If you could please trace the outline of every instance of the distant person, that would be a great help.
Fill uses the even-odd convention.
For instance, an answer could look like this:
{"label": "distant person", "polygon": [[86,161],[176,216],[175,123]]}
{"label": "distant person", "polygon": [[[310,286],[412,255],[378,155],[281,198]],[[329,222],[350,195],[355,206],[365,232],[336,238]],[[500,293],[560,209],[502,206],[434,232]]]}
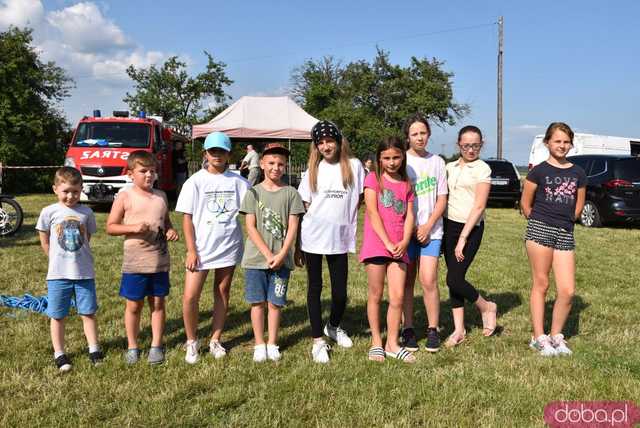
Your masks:
{"label": "distant person", "polygon": [[408,144],[407,157],[407,173],[415,192],[414,211],[416,224],[415,231],[408,249],[409,260],[404,294],[402,342],[404,347],[411,351],[418,351],[418,347],[413,322],[413,305],[415,280],[417,272],[423,291],[423,300],[427,316],[426,342],[425,349],[429,352],[437,352],[441,344],[438,331],[440,307],[440,299],[438,287],[438,265],[443,235],[443,214],[447,205],[447,180],[444,160],[439,156],[427,151],[431,131],[427,118],[420,114],[414,114],[406,120],[403,129]]}
{"label": "distant person", "polygon": [[480,247],[484,229],[484,214],[491,185],[491,168],[479,158],[483,143],[481,130],[474,126],[465,126],[459,131],[457,143],[461,157],[446,165],[449,196],[444,223],[444,253],[447,270],[446,282],[449,290],[454,326],[454,330],[445,343],[445,347],[455,347],[466,339],[466,332],[464,325],[464,301],[475,304],[481,315],[483,326],[483,335],[487,337],[492,336],[496,329],[497,305],[481,296],[473,285],[466,280],[466,274]]}
{"label": "distant person", "polygon": [[365,175],[366,174],[368,174],[373,171],[374,165],[373,161],[369,156],[364,162]]}
{"label": "distant person", "polygon": [[[409,261],[407,250],[414,228],[414,194],[406,170],[405,143],[398,138],[390,137],[380,142],[376,154],[376,171],[366,176],[364,184],[364,196],[366,211],[361,249],[359,259],[365,265],[368,281],[367,315],[372,337],[372,342],[368,354],[368,360],[382,362],[387,356],[408,363],[415,363],[416,357],[409,351],[400,345],[398,339],[401,322],[407,265]],[[387,333],[386,344],[383,348],[380,316],[380,307],[384,292],[385,277],[388,284]]]}
{"label": "distant person", "polygon": [[173,155],[173,169],[175,176],[175,180],[177,188],[176,194],[179,194],[182,187],[188,176],[188,164],[185,155],[184,145],[182,141],[177,141],[174,146]]}
{"label": "distant person", "polygon": [[[530,306],[533,331],[530,347],[539,352],[543,356],[568,355],[572,353],[567,344],[562,333],[571,309],[573,296],[575,292],[575,240],[573,235],[574,225],[584,206],[587,180],[584,170],[577,165],[571,163],[566,157],[573,146],[574,133],[566,123],[554,122],[547,128],[543,141],[549,152],[548,159],[533,168],[527,175],[521,199],[522,212],[528,220],[525,238],[527,252],[531,267],[532,283]],[[552,268],[555,276],[556,294],[551,325],[550,335],[545,335],[544,328],[545,300],[549,285],[549,274]]]}
{"label": "distant person", "polygon": [[216,359],[226,357],[227,351],[220,341],[227,315],[231,285],[236,265],[240,262],[243,253],[242,230],[238,217],[241,202],[250,186],[247,181],[227,168],[231,150],[231,141],[227,135],[221,132],[213,132],[206,137],[203,147],[207,167],[192,175],[185,183],[176,205],[176,211],[183,213],[183,229],[187,254],[185,262],[186,267],[183,300],[183,316],[187,341],[185,359],[188,364],[195,364],[199,359],[199,344],[197,337],[199,318],[199,302],[204,284],[210,271],[214,274],[213,283],[213,312],[212,333],[209,343],[209,352]]}
{"label": "distant person", "polygon": [[106,230],[109,235],[115,236],[124,235],[122,274],[119,295],[126,299],[125,314],[124,319],[128,345],[125,357],[126,364],[135,364],[140,359],[140,351],[138,341],[142,312],[147,298],[151,314],[151,323],[152,339],[147,359],[149,364],[161,364],[165,359],[163,340],[166,319],[165,298],[169,294],[170,284],[169,279],[170,259],[167,241],[178,241],[178,235],[171,222],[169,215],[169,207],[165,193],[152,187],[156,177],[157,166],[156,160],[150,152],[139,150],[132,153],[127,160],[127,172],[134,185],[120,191],[113,204],[107,220]]}
{"label": "distant person", "polygon": [[252,145],[247,145],[246,149],[247,153],[241,162],[240,169],[241,173],[244,172],[248,181],[252,186],[256,184],[260,174],[260,162],[259,164],[260,157],[254,149]]}
{"label": "distant person", "polygon": [[95,275],[93,259],[89,243],[92,234],[96,232],[96,220],[93,212],[89,207],[78,204],[82,190],[82,177],[79,171],[70,167],[62,167],[55,172],[53,189],[58,201],[42,210],[36,224],[42,249],[48,258],[47,289],[47,298],[48,304],[46,313],[51,320],[50,331],[54,352],[54,362],[61,372],[69,371],[72,367],[71,362],[65,351],[64,335],[65,331],[64,323],[69,311],[72,299],[75,298],[76,310],[82,320],[84,332],[88,345],[89,360],[95,365],[103,361],[103,355],[99,347],[96,314],[98,308],[95,283]]}
{"label": "distant person", "polygon": [[[240,209],[246,216],[245,222],[248,236],[241,265],[245,272],[245,300],[251,305],[250,314],[255,343],[253,357],[253,362],[263,362],[267,360],[278,361],[282,357],[277,342],[282,308],[285,307],[290,274],[294,267],[294,250],[300,215],[304,213],[304,206],[297,190],[282,181],[290,152],[279,143],[271,143],[266,146],[260,161],[260,165],[264,172],[264,180],[250,189],[246,194]],[[268,338],[266,344],[264,340],[265,320],[265,311],[267,316],[267,324]]]}
{"label": "distant person", "polygon": [[[350,348],[353,344],[346,331],[340,327],[347,303],[348,253],[354,253],[356,244],[357,214],[363,191],[364,171],[359,160],[351,157],[348,143],[339,130],[332,122],[320,121],[311,130],[312,142],[309,153],[309,169],[304,173],[298,190],[307,210],[302,220],[300,236],[302,255],[307,271],[308,288],[307,293],[307,305],[313,342],[311,353],[313,361],[320,363],[329,363],[328,345],[323,338],[323,334],[335,341],[341,347]],[[328,322],[323,327],[322,320],[321,295],[323,285],[322,274],[322,257],[326,257],[331,285],[331,309]]]}

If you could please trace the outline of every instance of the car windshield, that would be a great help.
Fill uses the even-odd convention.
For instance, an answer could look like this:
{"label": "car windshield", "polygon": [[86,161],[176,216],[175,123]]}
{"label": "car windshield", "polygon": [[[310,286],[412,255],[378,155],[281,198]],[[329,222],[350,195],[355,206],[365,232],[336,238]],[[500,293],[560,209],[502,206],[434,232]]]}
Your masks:
{"label": "car windshield", "polygon": [[511,178],[516,177],[516,172],[515,174],[514,168],[510,163],[506,162],[493,162],[489,161],[487,162],[490,167],[492,171],[492,176],[495,177],[499,176],[502,177],[509,177]]}
{"label": "car windshield", "polygon": [[149,136],[150,130],[148,125],[139,123],[101,122],[97,123],[80,123],[73,146],[82,147],[106,147],[145,148],[149,146]]}
{"label": "car windshield", "polygon": [[640,159],[624,159],[622,160],[617,160],[614,164],[614,171],[615,177],[619,179],[623,179],[631,182],[636,183],[640,182]]}

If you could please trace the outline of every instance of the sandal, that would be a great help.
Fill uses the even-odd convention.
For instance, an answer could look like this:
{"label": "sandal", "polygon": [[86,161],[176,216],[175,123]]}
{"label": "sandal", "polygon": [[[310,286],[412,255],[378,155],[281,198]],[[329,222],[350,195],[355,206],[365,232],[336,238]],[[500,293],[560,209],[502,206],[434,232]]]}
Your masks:
{"label": "sandal", "polygon": [[371,361],[379,362],[383,362],[385,358],[385,353],[384,349],[380,346],[373,346],[369,349],[368,354],[368,360]]}
{"label": "sandal", "polygon": [[466,337],[466,330],[463,330],[463,331],[462,335],[456,338],[454,333],[451,334],[447,339],[444,344],[446,348],[452,348],[458,345],[464,341]]}
{"label": "sandal", "polygon": [[390,357],[391,358],[397,359],[403,362],[410,363],[415,363],[416,359],[414,355],[405,348],[404,347],[400,347],[398,351],[396,352],[385,351],[386,356]]}
{"label": "sandal", "polygon": [[[483,322],[483,336],[488,337],[492,336],[496,332],[497,324],[497,306],[493,301],[488,303],[492,303],[495,309],[490,311],[486,311],[483,313],[481,315]],[[488,322],[487,319],[488,318],[493,322]]]}

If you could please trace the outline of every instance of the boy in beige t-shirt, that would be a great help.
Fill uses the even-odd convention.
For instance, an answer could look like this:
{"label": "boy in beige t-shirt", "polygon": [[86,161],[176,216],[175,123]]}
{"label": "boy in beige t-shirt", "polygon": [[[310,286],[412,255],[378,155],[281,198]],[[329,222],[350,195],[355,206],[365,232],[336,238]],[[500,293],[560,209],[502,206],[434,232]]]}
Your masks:
{"label": "boy in beige t-shirt", "polygon": [[178,235],[170,222],[167,199],[165,193],[152,187],[156,177],[156,162],[152,154],[145,151],[136,151],[130,154],[127,162],[128,176],[133,180],[133,186],[120,191],[112,206],[107,222],[107,233],[114,236],[125,235],[121,285],[119,294],[126,299],[125,324],[128,342],[128,349],[125,355],[126,363],[131,364],[138,362],[140,352],[137,341],[140,328],[140,318],[146,296],[151,310],[152,342],[148,357],[149,364],[158,364],[164,362],[164,353],[162,340],[165,324],[165,298],[169,293],[169,270],[170,262],[167,241],[178,241]]}

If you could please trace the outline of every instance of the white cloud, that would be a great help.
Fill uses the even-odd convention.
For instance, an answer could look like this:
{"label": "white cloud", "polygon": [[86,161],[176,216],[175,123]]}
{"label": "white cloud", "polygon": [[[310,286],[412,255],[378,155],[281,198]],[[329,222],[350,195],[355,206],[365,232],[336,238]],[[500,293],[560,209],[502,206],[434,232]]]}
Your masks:
{"label": "white cloud", "polygon": [[98,107],[106,108],[111,106],[119,108],[123,107],[121,100],[133,84],[126,73],[127,66],[132,65],[138,68],[160,63],[170,55],[161,51],[147,50],[132,42],[132,38],[108,16],[109,6],[107,2],[77,1],[61,1],[49,3],[50,10],[46,11],[41,0],[0,0],[0,31],[12,26],[33,28],[33,44],[44,61],[53,61],[65,70],[76,81],[76,89],[72,92],[72,96],[62,102],[72,122],[79,111],[86,113],[87,109]]}
{"label": "white cloud", "polygon": [[42,20],[44,15],[44,8],[40,0],[4,0],[0,2],[0,30],[6,29],[10,26],[23,27],[27,26],[32,27],[38,27]]}
{"label": "white cloud", "polygon": [[68,7],[61,10],[49,12],[47,16],[47,22],[60,32],[62,42],[78,52],[107,52],[116,49],[124,49],[132,46],[121,29],[111,21],[105,18],[100,10],[93,2],[83,2]]}

